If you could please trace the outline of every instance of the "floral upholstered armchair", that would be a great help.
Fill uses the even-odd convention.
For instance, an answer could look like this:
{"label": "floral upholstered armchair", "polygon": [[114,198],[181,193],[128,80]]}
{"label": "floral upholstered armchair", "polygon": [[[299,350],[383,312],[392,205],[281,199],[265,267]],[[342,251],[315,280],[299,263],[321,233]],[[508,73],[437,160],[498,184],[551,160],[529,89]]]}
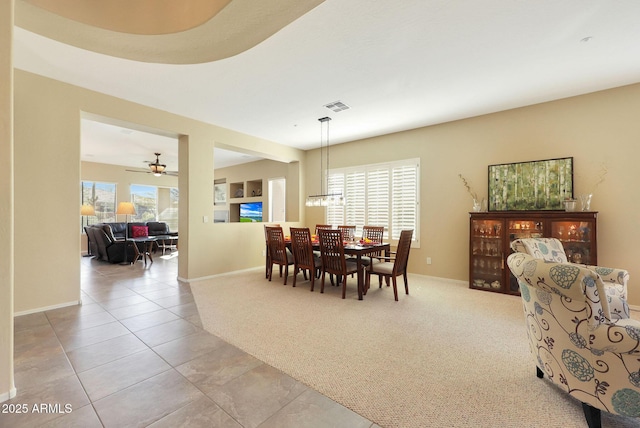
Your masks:
{"label": "floral upholstered armchair", "polygon": [[[629,318],[629,308],[627,302],[627,285],[629,277],[628,270],[588,265],[577,265],[585,267],[596,272],[605,284],[605,293],[610,309],[611,316],[615,319]],[[569,263],[562,244],[558,239],[552,238],[521,238],[511,242],[512,251],[526,253],[536,258],[550,262]]]}
{"label": "floral upholstered armchair", "polygon": [[640,417],[640,322],[629,318],[623,312],[612,318],[606,284],[596,268],[590,268],[582,265],[544,260],[523,252],[515,252],[508,257],[507,264],[519,283],[530,347],[536,361],[538,378],[542,378],[546,374],[549,379],[581,402],[589,427],[600,427],[600,410],[631,417]]}

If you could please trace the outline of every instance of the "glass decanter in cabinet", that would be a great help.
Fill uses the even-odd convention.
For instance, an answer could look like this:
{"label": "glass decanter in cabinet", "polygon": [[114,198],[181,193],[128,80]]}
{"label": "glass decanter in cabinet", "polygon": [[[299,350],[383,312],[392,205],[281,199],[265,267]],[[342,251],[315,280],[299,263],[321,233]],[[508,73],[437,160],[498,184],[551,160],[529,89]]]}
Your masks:
{"label": "glass decanter in cabinet", "polygon": [[470,226],[470,287],[496,291],[502,291],[504,284],[504,259],[503,255],[504,247],[504,223],[503,219],[481,218],[471,219]]}
{"label": "glass decanter in cabinet", "polygon": [[596,229],[595,214],[593,217],[585,216],[578,218],[569,216],[550,220],[550,236],[558,239],[562,242],[565,253],[569,262],[580,264],[597,265],[597,246],[595,245]]}

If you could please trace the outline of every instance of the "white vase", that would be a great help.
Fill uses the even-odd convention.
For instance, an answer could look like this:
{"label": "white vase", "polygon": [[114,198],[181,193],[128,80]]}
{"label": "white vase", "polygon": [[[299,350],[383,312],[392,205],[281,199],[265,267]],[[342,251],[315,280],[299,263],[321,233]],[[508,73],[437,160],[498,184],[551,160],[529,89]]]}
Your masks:
{"label": "white vase", "polygon": [[592,194],[588,194],[586,195],[580,195],[581,211],[590,211],[590,205],[592,197]]}

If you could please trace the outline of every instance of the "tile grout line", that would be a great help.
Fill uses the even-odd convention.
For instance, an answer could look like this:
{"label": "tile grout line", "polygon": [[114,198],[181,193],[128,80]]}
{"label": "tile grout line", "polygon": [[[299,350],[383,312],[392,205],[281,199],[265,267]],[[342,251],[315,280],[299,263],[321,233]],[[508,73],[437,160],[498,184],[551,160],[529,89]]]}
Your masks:
{"label": "tile grout line", "polygon": [[[92,408],[98,420],[103,427],[105,426],[96,409],[93,402],[88,393],[77,372],[75,367],[70,360],[67,351],[63,345],[47,313],[49,311],[45,311],[44,314],[51,329],[57,340],[59,345],[62,350],[69,365],[73,371],[75,377],[82,389],[89,403],[88,403]],[[53,419],[53,420],[61,418],[64,415],[60,415],[59,417]]]}

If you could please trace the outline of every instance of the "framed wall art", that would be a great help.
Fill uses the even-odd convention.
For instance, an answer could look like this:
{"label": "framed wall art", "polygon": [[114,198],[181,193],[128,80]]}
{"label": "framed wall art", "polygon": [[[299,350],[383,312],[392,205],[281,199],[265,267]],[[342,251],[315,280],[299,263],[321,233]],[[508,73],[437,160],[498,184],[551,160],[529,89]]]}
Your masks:
{"label": "framed wall art", "polygon": [[504,164],[488,165],[488,179],[489,211],[534,210],[563,210],[563,200],[573,198],[573,157]]}
{"label": "framed wall art", "polygon": [[227,197],[226,182],[222,183],[214,183],[214,205],[225,205],[227,201]]}

